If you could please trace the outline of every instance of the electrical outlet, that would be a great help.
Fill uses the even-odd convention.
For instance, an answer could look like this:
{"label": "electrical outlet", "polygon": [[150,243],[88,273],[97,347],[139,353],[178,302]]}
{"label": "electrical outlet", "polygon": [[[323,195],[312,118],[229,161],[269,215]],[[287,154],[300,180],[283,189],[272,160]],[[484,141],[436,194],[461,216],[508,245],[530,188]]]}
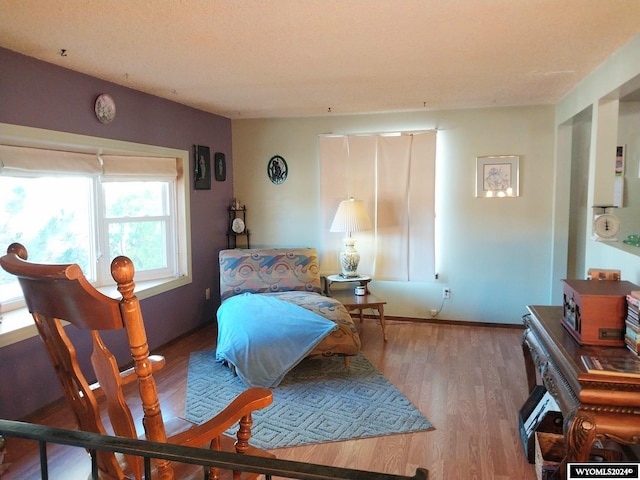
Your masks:
{"label": "electrical outlet", "polygon": [[211,292],[210,288],[206,288],[205,291],[205,298],[206,300],[210,300],[210,296]]}
{"label": "electrical outlet", "polygon": [[443,299],[449,299],[451,296],[451,289],[448,287],[444,287],[443,290]]}

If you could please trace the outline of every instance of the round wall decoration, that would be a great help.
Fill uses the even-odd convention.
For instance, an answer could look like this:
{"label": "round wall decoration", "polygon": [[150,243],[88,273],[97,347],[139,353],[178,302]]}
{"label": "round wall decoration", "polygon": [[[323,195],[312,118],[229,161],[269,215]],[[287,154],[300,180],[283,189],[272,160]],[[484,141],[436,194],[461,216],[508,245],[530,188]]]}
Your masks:
{"label": "round wall decoration", "polygon": [[275,155],[269,160],[267,168],[267,172],[268,176],[272,183],[277,184],[275,185],[282,184],[286,180],[288,173],[288,167],[286,162],[284,158],[278,155]]}
{"label": "round wall decoration", "polygon": [[116,110],[115,102],[111,96],[107,94],[102,94],[97,97],[95,104],[95,113],[99,121],[104,124],[108,124],[115,118]]}

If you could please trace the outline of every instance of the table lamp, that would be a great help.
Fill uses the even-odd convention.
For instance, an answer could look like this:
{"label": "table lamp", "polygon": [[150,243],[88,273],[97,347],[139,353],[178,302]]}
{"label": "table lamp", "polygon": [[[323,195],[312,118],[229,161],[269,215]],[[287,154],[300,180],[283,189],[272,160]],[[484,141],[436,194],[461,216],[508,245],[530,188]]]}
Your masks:
{"label": "table lamp", "polygon": [[336,213],[330,228],[330,232],[346,232],[347,236],[344,239],[344,250],[340,252],[339,257],[342,272],[341,276],[349,278],[358,276],[357,269],[360,259],[360,255],[355,248],[355,239],[351,238],[351,233],[361,231],[370,230],[372,226],[362,201],[350,198],[341,202]]}

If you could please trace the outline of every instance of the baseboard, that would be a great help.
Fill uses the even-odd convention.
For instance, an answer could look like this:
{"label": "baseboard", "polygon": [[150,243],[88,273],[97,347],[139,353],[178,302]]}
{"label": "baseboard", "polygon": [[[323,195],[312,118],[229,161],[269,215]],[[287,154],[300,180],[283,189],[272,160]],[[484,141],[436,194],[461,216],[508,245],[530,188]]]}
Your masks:
{"label": "baseboard", "polygon": [[[491,323],[483,322],[477,322],[461,320],[456,320],[433,318],[401,317],[385,315],[385,321],[388,322],[393,321],[402,322],[425,323],[433,324],[454,325],[464,326],[481,327],[507,328],[524,330],[524,325],[520,323],[518,324]],[[364,318],[375,319],[378,317],[374,315],[364,315]]]}

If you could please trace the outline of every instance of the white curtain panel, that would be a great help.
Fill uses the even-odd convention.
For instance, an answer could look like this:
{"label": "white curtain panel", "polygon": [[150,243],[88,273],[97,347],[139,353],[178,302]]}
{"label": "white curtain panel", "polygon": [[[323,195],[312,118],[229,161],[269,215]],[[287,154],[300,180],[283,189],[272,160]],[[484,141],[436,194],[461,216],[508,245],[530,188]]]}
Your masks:
{"label": "white curtain panel", "polygon": [[363,201],[374,226],[373,231],[352,233],[353,237],[357,240],[356,247],[361,256],[359,273],[368,274],[379,280],[412,281],[432,280],[435,274],[434,265],[435,174],[436,131],[387,135],[324,135],[319,137],[321,172],[322,238],[320,259],[322,272],[339,272],[338,255],[343,245],[343,234],[328,232],[339,202],[350,197]]}

